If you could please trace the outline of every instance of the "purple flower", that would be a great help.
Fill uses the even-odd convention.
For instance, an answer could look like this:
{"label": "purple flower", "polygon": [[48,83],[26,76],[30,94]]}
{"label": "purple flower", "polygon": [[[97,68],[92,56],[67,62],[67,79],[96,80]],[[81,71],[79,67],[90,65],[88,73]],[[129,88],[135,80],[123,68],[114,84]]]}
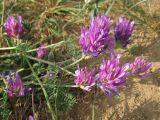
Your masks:
{"label": "purple flower", "polygon": [[98,76],[99,78],[98,83],[98,87],[100,87],[104,93],[105,93],[110,96],[110,95],[115,94],[119,93],[118,92],[117,89],[125,86],[126,78],[127,74],[128,75],[129,64],[128,63],[122,66],[121,67],[119,61],[121,56],[120,54],[114,55],[116,54],[111,54],[111,58],[108,60],[103,60],[103,61],[100,66],[100,70]]}
{"label": "purple flower", "polygon": [[109,33],[111,26],[111,22],[110,18],[107,17],[103,15],[98,15],[97,17],[92,19],[91,23],[88,30],[84,29],[86,28],[81,28],[81,33],[79,41],[80,46],[85,54],[88,54],[92,56],[96,56],[107,49],[109,50],[113,49],[114,45],[114,40],[111,38],[109,38]]}
{"label": "purple flower", "polygon": [[115,38],[116,40],[120,40],[122,44],[122,45],[125,49],[126,46],[129,42],[129,38],[131,37],[134,27],[135,22],[130,20],[128,20],[122,17],[119,17],[119,18],[116,23],[115,34]]}
{"label": "purple flower", "polygon": [[18,38],[22,35],[23,31],[22,17],[21,16],[17,16],[17,21],[13,16],[9,16],[6,21],[5,24],[5,28],[6,32],[9,37],[14,37]]}
{"label": "purple flower", "polygon": [[45,45],[42,44],[38,49],[37,47],[36,53],[37,51],[37,56],[38,58],[42,58],[46,56],[47,54],[47,48],[46,50]]}
{"label": "purple flower", "polygon": [[34,119],[32,115],[30,115],[28,120],[34,120]]}
{"label": "purple flower", "polygon": [[141,57],[136,57],[134,61],[130,66],[130,68],[133,74],[136,74],[142,78],[146,77],[149,73],[150,71],[151,66],[152,68],[152,63],[146,61],[143,57],[144,56],[139,56]]}
{"label": "purple flower", "polygon": [[85,67],[81,69],[80,69],[78,65],[78,69],[75,71],[75,75],[76,79],[74,80],[75,84],[79,86],[80,88],[84,90],[89,91],[91,90],[91,86],[92,88],[95,84],[96,80],[95,73],[95,69],[92,69],[90,72],[87,67]]}
{"label": "purple flower", "polygon": [[24,86],[22,81],[19,75],[17,73],[15,79],[12,79],[8,80],[7,91],[9,97],[26,96],[25,95],[32,90],[31,89],[31,88],[26,89]]}

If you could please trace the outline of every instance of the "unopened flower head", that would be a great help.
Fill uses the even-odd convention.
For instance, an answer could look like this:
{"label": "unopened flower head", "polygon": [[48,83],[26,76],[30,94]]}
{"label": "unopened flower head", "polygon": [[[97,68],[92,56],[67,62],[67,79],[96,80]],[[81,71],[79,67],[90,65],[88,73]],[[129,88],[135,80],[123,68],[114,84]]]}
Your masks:
{"label": "unopened flower head", "polygon": [[129,65],[128,63],[122,66],[120,66],[120,59],[121,55],[120,54],[114,55],[116,54],[111,54],[111,56],[109,60],[103,60],[103,61],[100,66],[100,70],[98,75],[99,77],[98,83],[98,87],[100,87],[104,93],[105,93],[110,96],[110,95],[115,94],[119,93],[117,92],[118,88],[123,87],[125,86],[126,78],[126,77],[128,73]]}
{"label": "unopened flower head", "polygon": [[6,32],[9,37],[14,37],[18,38],[22,35],[23,31],[22,17],[21,16],[17,16],[17,18],[16,20],[13,16],[9,16],[6,21],[5,24],[5,30]]}
{"label": "unopened flower head", "polygon": [[88,91],[92,90],[91,89],[91,86],[92,88],[95,84],[96,80],[95,73],[95,69],[90,70],[92,71],[88,70],[88,68],[86,67],[82,68],[82,69],[78,67],[78,68],[75,72],[75,77],[76,77],[74,81],[76,85],[77,85],[82,89]]}
{"label": "unopened flower head", "polygon": [[137,74],[138,76],[142,77],[142,78],[147,76],[149,74],[150,70],[151,66],[152,68],[152,63],[146,61],[143,57],[144,56],[138,56],[140,57],[136,57],[133,63],[131,63],[130,67],[133,74]]}
{"label": "unopened flower head", "polygon": [[113,49],[114,45],[114,41],[113,39],[109,37],[109,33],[111,26],[111,22],[110,18],[106,17],[108,16],[100,15],[96,16],[98,17],[93,18],[90,25],[88,30],[84,29],[86,28],[81,28],[81,33],[79,41],[80,46],[85,54],[88,54],[92,56],[96,56],[102,52],[107,49],[109,50]]}
{"label": "unopened flower head", "polygon": [[37,47],[36,54],[37,52],[37,57],[40,58],[42,58],[46,56],[47,54],[47,49],[46,49],[44,44],[42,44],[38,49]]}
{"label": "unopened flower head", "polygon": [[31,88],[26,89],[24,86],[22,81],[19,75],[17,73],[15,79],[12,79],[8,80],[7,91],[9,97],[10,97],[25,96],[30,90],[31,92]]}
{"label": "unopened flower head", "polygon": [[115,39],[120,41],[121,42],[123,47],[124,47],[124,49],[129,42],[129,38],[131,37],[134,27],[134,23],[135,25],[134,21],[128,20],[122,17],[119,17],[119,18],[116,23],[115,32]]}
{"label": "unopened flower head", "polygon": [[27,120],[34,120],[34,117],[31,115],[29,115],[29,119]]}

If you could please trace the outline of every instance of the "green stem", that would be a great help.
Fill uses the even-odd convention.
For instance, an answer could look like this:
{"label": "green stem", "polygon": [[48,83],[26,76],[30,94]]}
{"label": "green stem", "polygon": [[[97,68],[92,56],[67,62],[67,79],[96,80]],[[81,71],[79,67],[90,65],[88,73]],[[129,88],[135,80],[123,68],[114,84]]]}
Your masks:
{"label": "green stem", "polygon": [[12,50],[17,48],[15,47],[2,47],[4,48],[0,48],[0,51],[5,50]]}
{"label": "green stem", "polygon": [[73,76],[76,76],[74,74],[66,69],[55,64],[49,61],[48,61],[41,59],[40,59],[26,55],[27,58],[37,61],[50,65],[55,66],[55,65],[61,70]]}
{"label": "green stem", "polygon": [[94,119],[95,117],[95,108],[93,103],[92,106],[92,120],[96,120]]}
{"label": "green stem", "polygon": [[64,61],[58,62],[56,64],[60,65],[60,66],[68,63],[73,61],[71,58]]}
{"label": "green stem", "polygon": [[32,108],[34,119],[38,118],[36,116],[36,114],[34,104],[34,91],[32,91]]}
{"label": "green stem", "polygon": [[[60,42],[43,47],[45,48],[56,47],[61,45],[66,41],[62,41]],[[14,47],[8,47],[0,48],[0,50],[12,50],[17,48],[18,46]],[[37,47],[36,49],[28,50],[27,53],[33,52],[37,50]]]}
{"label": "green stem", "polygon": [[17,72],[18,73],[25,70],[23,69],[25,68],[20,68],[22,69],[18,69]]}
{"label": "green stem", "polygon": [[[63,44],[64,43],[66,42],[64,41],[62,41],[60,42],[46,46],[45,47],[45,48],[56,47],[57,47]],[[14,54],[1,55],[0,58],[11,57],[20,55],[22,53],[12,53]],[[9,47],[5,48],[0,48],[0,50],[10,50],[18,48],[16,47]],[[26,53],[28,53],[36,51],[38,49],[34,49],[26,51]]]}
{"label": "green stem", "polygon": [[32,66],[27,58],[25,58],[25,59],[29,66],[34,76],[38,82],[42,90],[46,100],[47,104],[48,107],[51,114],[52,120],[55,120],[55,118],[53,110],[50,103],[48,95],[42,83],[36,74]]}
{"label": "green stem", "polygon": [[[65,41],[60,41],[60,42],[46,46],[43,48],[46,48],[57,47],[65,43]],[[36,49],[38,48],[27,51],[28,53],[31,52],[38,50]]]}
{"label": "green stem", "polygon": [[1,24],[1,34],[3,34],[3,30],[4,18],[5,6],[5,0],[3,0],[2,7],[2,11]]}
{"label": "green stem", "polygon": [[108,15],[112,8],[115,3],[116,0],[113,0],[107,11],[106,10],[105,15]]}
{"label": "green stem", "polygon": [[95,120],[95,100],[96,88],[94,90],[93,97],[92,110],[92,120]]}
{"label": "green stem", "polygon": [[[67,88],[78,88],[80,86],[74,85],[60,85],[57,87]],[[34,82],[30,83],[32,82],[26,82],[25,85],[27,85],[27,86],[31,84],[38,85],[40,85],[38,83]],[[58,86],[57,85],[43,84],[43,86],[53,87],[51,88],[56,87]]]}
{"label": "green stem", "polygon": [[143,0],[138,2],[132,6],[127,10],[123,13],[123,15],[127,14],[129,11],[138,5],[142,3],[147,1],[148,0]]}
{"label": "green stem", "polygon": [[75,65],[81,61],[85,59],[86,56],[83,54],[82,53],[82,57],[71,64],[65,67],[65,68],[69,68]]}

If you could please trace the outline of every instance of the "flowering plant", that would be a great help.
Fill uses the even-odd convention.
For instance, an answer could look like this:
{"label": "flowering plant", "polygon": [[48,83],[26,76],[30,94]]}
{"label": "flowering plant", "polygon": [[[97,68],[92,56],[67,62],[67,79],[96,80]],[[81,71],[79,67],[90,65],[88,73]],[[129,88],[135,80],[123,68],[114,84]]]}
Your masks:
{"label": "flowering plant", "polygon": [[6,19],[5,24],[5,29],[8,36],[11,37],[19,38],[23,33],[23,27],[22,20],[22,16],[17,16],[17,19],[16,19],[12,16],[10,16]]}

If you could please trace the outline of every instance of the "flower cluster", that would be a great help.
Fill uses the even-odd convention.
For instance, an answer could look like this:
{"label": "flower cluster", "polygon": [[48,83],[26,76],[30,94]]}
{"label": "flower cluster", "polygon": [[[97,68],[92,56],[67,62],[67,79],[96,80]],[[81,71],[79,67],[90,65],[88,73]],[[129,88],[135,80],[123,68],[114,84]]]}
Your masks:
{"label": "flower cluster", "polygon": [[117,93],[117,89],[124,86],[126,81],[126,78],[128,74],[129,65],[128,63],[122,66],[121,67],[119,61],[121,56],[122,55],[118,54],[117,55],[111,54],[111,58],[108,60],[103,60],[103,61],[100,66],[99,77],[98,85],[102,90],[103,91],[108,95],[110,95],[116,93]]}
{"label": "flower cluster", "polygon": [[134,61],[130,66],[130,68],[133,74],[136,74],[142,78],[146,77],[150,71],[150,69],[152,65],[152,63],[146,61],[143,57],[144,56],[139,56],[141,57],[136,57]]}
{"label": "flower cluster", "polygon": [[46,50],[45,45],[42,44],[38,49],[37,47],[36,53],[37,51],[37,56],[38,58],[42,58],[46,56],[47,54],[47,48]]}
{"label": "flower cluster", "polygon": [[150,67],[151,69],[152,64],[148,62],[141,57],[137,57],[133,63],[127,63],[123,65],[120,64],[120,62],[121,54],[119,54],[111,53],[110,58],[106,60],[104,58],[100,66],[99,72],[96,75],[95,73],[95,69],[94,69],[91,71],[89,71],[87,67],[80,69],[79,66],[75,76],[76,77],[74,82],[75,82],[76,85],[81,86],[79,87],[85,90],[90,91],[92,86],[96,85],[106,94],[109,96],[116,94],[118,94],[118,89],[121,88],[125,87],[126,79],[129,75],[133,74],[137,74],[141,77],[142,77],[146,76],[149,72]]}
{"label": "flower cluster", "polygon": [[76,85],[78,85],[83,89],[88,91],[92,89],[89,89],[94,86],[97,82],[97,86],[102,89],[102,91],[109,95],[117,93],[118,88],[123,87],[125,84],[126,78],[128,74],[129,64],[126,64],[122,66],[120,66],[120,62],[119,61],[121,56],[120,54],[114,55],[116,54],[111,54],[111,56],[109,60],[103,60],[103,61],[100,66],[100,69],[98,74],[95,74],[95,69],[91,71],[88,71],[87,67],[85,67],[81,69],[78,66],[78,70],[76,72],[76,77],[75,81]]}
{"label": "flower cluster", "polygon": [[80,69],[78,65],[78,68],[75,72],[75,77],[76,77],[75,81],[74,81],[76,85],[77,85],[84,90],[89,91],[91,90],[91,87],[95,85],[96,80],[95,73],[95,69],[92,69],[90,72],[87,67],[85,67],[81,69]]}
{"label": "flower cluster", "polygon": [[31,92],[31,88],[25,88],[21,79],[19,75],[17,73],[15,79],[12,79],[8,80],[7,91],[9,97],[10,97],[25,96],[30,90]]}
{"label": "flower cluster", "polygon": [[[151,64],[146,63],[144,60],[138,60],[138,64],[136,61],[130,65],[131,64],[127,63],[121,66],[120,63],[120,59],[121,55],[112,53],[109,60],[105,60],[101,63],[99,72],[95,75],[95,70],[89,71],[88,71],[87,67],[85,67],[81,69],[78,67],[78,71],[77,69],[76,74],[75,84],[80,86],[81,88],[86,90],[89,91],[91,87],[97,84],[98,87],[104,92],[108,95],[117,94],[117,89],[125,86],[126,77],[130,74],[129,71],[135,71],[131,73],[134,74],[141,74],[146,71],[151,67]],[[126,46],[129,42],[129,38],[131,37],[134,27],[134,21],[128,20],[122,17],[121,17],[117,20],[116,25],[114,32],[114,37],[110,37],[110,32],[112,24],[110,23],[112,23],[110,18],[104,15],[98,15],[92,19],[92,20],[87,31],[85,28],[81,28],[81,33],[79,41],[80,46],[82,50],[85,54],[93,56],[97,56],[101,53],[108,49],[108,50],[112,50],[114,48],[115,40],[117,41],[119,40],[124,48],[126,47]]]}
{"label": "flower cluster", "polygon": [[129,42],[129,38],[131,37],[134,27],[134,23],[135,25],[134,21],[128,20],[122,17],[121,17],[117,20],[115,30],[115,35],[114,35],[116,40],[117,40],[121,41],[123,48],[124,46],[124,49]]}
{"label": "flower cluster", "polygon": [[86,29],[82,27],[81,29],[81,33],[79,41],[80,46],[84,53],[93,56],[98,56],[100,53],[105,51],[106,49],[111,50],[114,48],[115,40],[119,40],[122,44],[123,47],[127,47],[126,46],[129,42],[129,38],[131,37],[134,27],[134,21],[128,20],[122,17],[120,17],[116,23],[115,31],[114,33],[114,37],[110,37],[110,31],[112,24],[110,23],[112,23],[110,18],[104,15],[98,15],[97,17],[93,18],[89,26],[89,28],[87,31]]}
{"label": "flower cluster", "polygon": [[88,30],[84,29],[86,28],[81,28],[81,35],[79,41],[79,43],[84,53],[87,54],[94,56],[96,56],[100,53],[107,49],[110,50],[113,48],[114,44],[114,40],[108,36],[109,34],[109,33],[111,26],[111,22],[110,18],[107,17],[103,15],[98,15],[97,17],[92,19],[91,23]]}
{"label": "flower cluster", "polygon": [[17,21],[13,16],[9,16],[5,22],[5,26],[4,24],[6,32],[9,37],[14,37],[18,38],[22,35],[23,31],[22,17],[21,16],[17,16]]}

